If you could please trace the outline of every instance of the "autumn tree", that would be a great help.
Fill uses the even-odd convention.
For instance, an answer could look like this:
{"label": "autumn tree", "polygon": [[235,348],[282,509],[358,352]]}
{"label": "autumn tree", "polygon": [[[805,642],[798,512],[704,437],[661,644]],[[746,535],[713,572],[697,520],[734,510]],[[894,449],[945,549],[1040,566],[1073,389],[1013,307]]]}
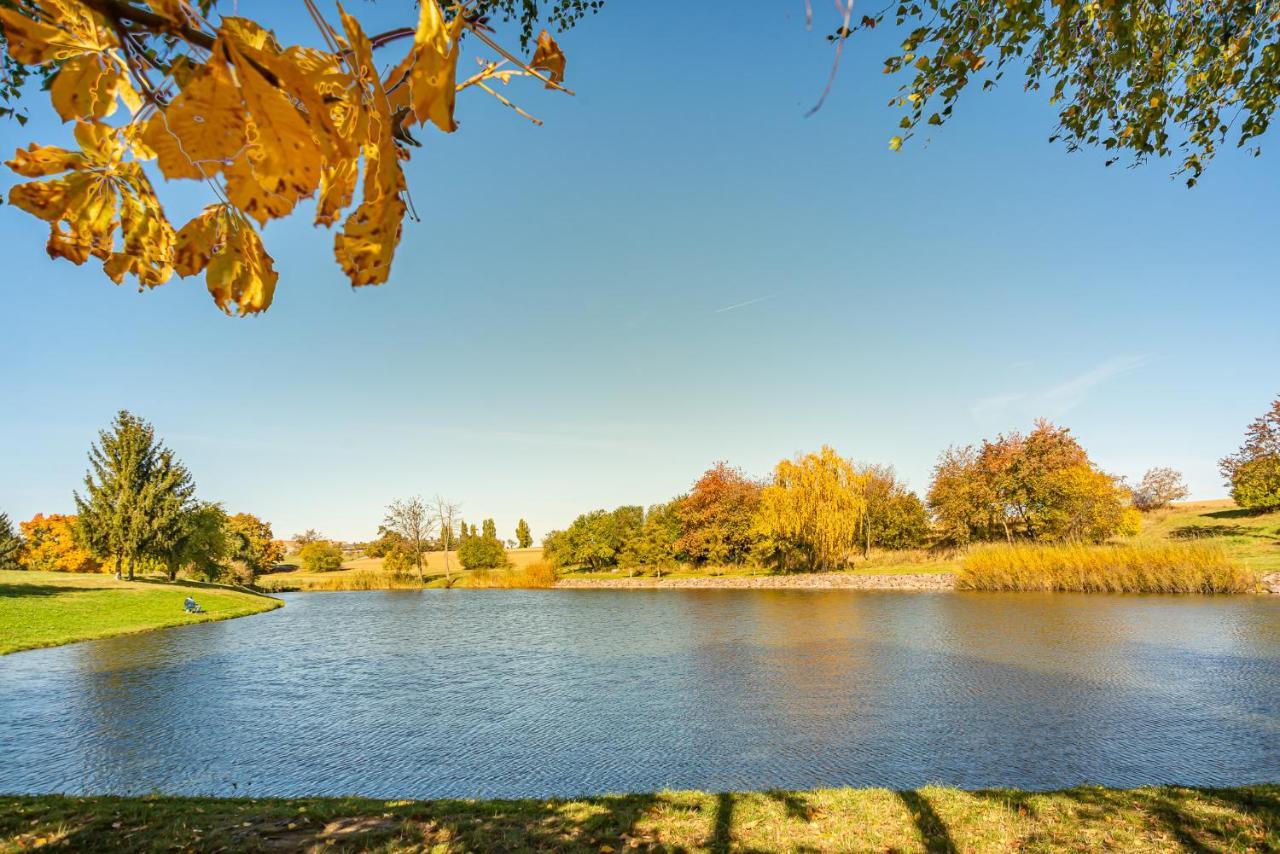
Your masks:
{"label": "autumn tree", "polygon": [[624,542],[618,557],[619,564],[627,568],[651,568],[661,575],[662,571],[677,564],[680,554],[678,544],[683,532],[680,506],[683,497],[664,504],[654,504],[645,511],[642,526]]}
{"label": "autumn tree", "polygon": [[1243,508],[1262,511],[1280,509],[1280,397],[1272,402],[1270,409],[1251,423],[1246,430],[1245,441],[1238,450],[1220,461],[1220,468],[1232,491],[1232,498]]}
{"label": "autumn tree", "polygon": [[117,578],[121,577],[122,567],[127,565],[128,576],[132,580],[136,562],[141,558],[155,557],[180,536],[183,517],[191,508],[195,488],[188,471],[156,436],[152,425],[122,409],[108,429],[100,431],[98,441],[92,445],[89,454],[90,468],[84,479],[85,494],[75,493],[78,535],[96,558],[113,561]]}
{"label": "autumn tree", "polygon": [[[17,152],[7,165],[28,181],[12,188],[9,203],[49,223],[48,254],[80,264],[95,257],[115,284],[132,275],[143,289],[202,273],[215,303],[227,313],[252,314],[270,307],[279,277],[257,231],[269,221],[290,215],[301,200],[314,198],[316,226],[341,226],[332,243],[335,259],[354,287],[386,283],[409,205],[402,164],[419,143],[412,133],[426,124],[452,134],[456,93],[469,89],[513,105],[493,87],[521,76],[562,92],[566,57],[545,30],[531,58],[523,61],[497,43],[479,10],[453,7],[447,15],[436,0],[420,0],[417,25],[371,36],[340,4],[335,24],[310,0],[303,3],[317,30],[319,46],[285,45],[262,23],[222,11],[216,0],[147,0],[22,0],[0,6],[0,26],[7,44],[7,64],[46,68],[52,108],[64,122],[74,122],[75,149],[34,144]],[[164,179],[200,181],[212,191],[211,205],[179,229],[170,224],[143,163],[151,160]],[[487,51],[474,74],[458,79],[462,43],[469,38]],[[383,74],[374,52],[407,43],[401,58]],[[121,104],[127,113],[109,125]]]}
{"label": "autumn tree", "polygon": [[[450,563],[450,550],[456,548],[456,539],[454,535],[454,524],[461,505],[436,494],[432,500],[431,510],[439,533],[438,535],[441,548],[446,581],[451,580]],[[465,523],[461,526],[465,529]]]}
{"label": "autumn tree", "polygon": [[482,527],[481,536],[493,539],[497,539],[497,531],[494,519],[490,518],[483,520]]}
{"label": "autumn tree", "polygon": [[416,570],[420,583],[425,583],[423,568],[424,557],[434,533],[437,523],[425,501],[420,497],[414,497],[393,501],[387,508],[384,524],[386,528],[399,534]]}
{"label": "autumn tree", "polygon": [[1181,472],[1168,467],[1157,467],[1148,470],[1138,484],[1131,489],[1133,506],[1140,511],[1147,512],[1166,507],[1173,502],[1186,498],[1189,494],[1189,490],[1186,486]]}
{"label": "autumn tree", "polygon": [[21,568],[18,559],[23,543],[20,533],[15,530],[8,514],[0,511],[0,570],[15,570]]}
{"label": "autumn tree", "polygon": [[866,507],[864,476],[858,473],[853,465],[825,444],[819,452],[801,455],[792,460],[781,460],[775,468],[772,481],[762,490],[756,522],[756,530],[763,540],[762,549],[784,572],[794,568],[826,570],[845,565],[857,543]]}
{"label": "autumn tree", "polygon": [[515,532],[517,545],[519,549],[526,549],[532,546],[533,540],[528,523],[522,518],[518,521]]}
{"label": "autumn tree", "polygon": [[1098,541],[1134,523],[1124,512],[1129,497],[1120,480],[1100,471],[1069,431],[1041,419],[1027,435],[1016,432],[983,442],[981,447],[950,448],[940,457],[928,496],[929,505],[938,522],[940,532],[951,542],[1023,538],[1035,541],[1082,540]]}
{"label": "autumn tree", "polygon": [[231,540],[230,557],[238,563],[243,571],[239,581],[251,586],[257,575],[272,569],[284,556],[284,544],[274,537],[271,525],[250,513],[239,513],[228,517],[227,530]]}
{"label": "autumn tree", "polygon": [[693,562],[701,564],[741,564],[747,559],[756,539],[753,523],[760,500],[761,486],[739,470],[719,460],[699,477],[688,494],[677,505],[683,534],[674,546]]}
{"label": "autumn tree", "polygon": [[324,538],[319,532],[314,529],[308,529],[302,533],[295,534],[293,540],[300,549],[306,545],[324,540]]}
{"label": "autumn tree", "polygon": [[481,534],[480,536],[471,536],[459,546],[458,557],[464,568],[469,570],[495,568],[506,566],[507,562],[506,552],[501,541],[497,539],[496,535]]}
{"label": "autumn tree", "polygon": [[898,549],[915,548],[924,544],[929,534],[929,523],[927,513],[920,499],[899,480],[892,466],[869,465],[859,468],[866,506],[861,522],[860,541],[864,558],[874,548]]}
{"label": "autumn tree", "polygon": [[221,505],[209,501],[191,506],[180,515],[170,537],[156,551],[155,556],[163,565],[171,581],[182,571],[213,581],[221,576],[232,553],[232,540],[228,530],[229,520]]}
{"label": "autumn tree", "polygon": [[82,545],[77,534],[77,520],[75,516],[56,514],[37,514],[30,520],[19,524],[23,543],[17,558],[18,562],[24,569],[36,571],[93,572],[99,571],[100,566],[89,549]]}

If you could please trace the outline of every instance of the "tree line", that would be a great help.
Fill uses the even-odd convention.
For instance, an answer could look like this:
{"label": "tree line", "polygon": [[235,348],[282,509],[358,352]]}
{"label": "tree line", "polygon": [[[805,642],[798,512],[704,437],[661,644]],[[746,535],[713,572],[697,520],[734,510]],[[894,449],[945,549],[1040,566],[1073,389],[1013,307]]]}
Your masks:
{"label": "tree line", "polygon": [[[595,571],[618,567],[664,570],[675,566],[762,565],[781,571],[835,569],[871,555],[872,551],[962,546],[974,542],[1100,543],[1114,536],[1137,534],[1143,513],[1162,508],[1189,495],[1180,473],[1168,467],[1151,468],[1135,485],[1102,470],[1068,429],[1039,419],[1030,432],[1001,434],[978,444],[950,447],[940,455],[923,499],[904,485],[891,466],[853,463],[829,447],[778,462],[769,476],[758,480],[725,462],[717,462],[698,478],[687,493],[648,508],[632,505],[580,514],[566,529],[549,532],[544,541],[546,556],[554,565]],[[1235,502],[1247,510],[1280,510],[1280,399],[1247,429],[1245,445],[1220,463]]]}
{"label": "tree line", "polygon": [[76,514],[37,514],[14,530],[10,517],[0,512],[0,568],[45,571],[113,572],[118,577],[134,578],[136,572],[162,571],[171,579],[181,574],[217,581],[252,584],[257,574],[273,567],[284,555],[284,545],[274,537],[270,524],[249,513],[229,514],[219,503],[199,500],[190,471],[157,436],[152,425],[123,409],[92,445],[82,491],[73,492]]}

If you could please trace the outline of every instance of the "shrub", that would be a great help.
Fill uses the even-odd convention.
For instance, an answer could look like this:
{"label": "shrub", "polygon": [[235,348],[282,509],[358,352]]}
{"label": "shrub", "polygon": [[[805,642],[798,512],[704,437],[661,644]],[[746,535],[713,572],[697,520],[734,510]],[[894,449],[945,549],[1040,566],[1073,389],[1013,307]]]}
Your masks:
{"label": "shrub", "polygon": [[520,569],[502,570],[492,572],[486,569],[478,569],[459,579],[457,586],[468,588],[517,589],[526,588],[548,588],[554,586],[558,578],[556,571],[550,564],[544,561],[539,561]]}
{"label": "shrub", "polygon": [[1166,507],[1172,502],[1182,500],[1190,494],[1185,484],[1181,473],[1169,467],[1158,467],[1147,471],[1139,484],[1132,489],[1133,504],[1138,510],[1146,512]]}
{"label": "shrub", "polygon": [[1261,456],[1238,465],[1232,475],[1232,497],[1241,508],[1259,511],[1267,511],[1280,509],[1280,456]]}
{"label": "shrub", "polygon": [[333,543],[326,541],[316,541],[305,544],[299,552],[299,556],[303,570],[309,572],[323,572],[336,570],[341,568],[343,557],[341,549]]}
{"label": "shrub", "polygon": [[468,537],[460,546],[458,550],[458,557],[464,568],[470,570],[484,568],[495,568],[507,566],[506,554],[502,543],[495,538],[487,537]]}
{"label": "shrub", "polygon": [[1252,593],[1258,581],[1253,573],[1218,547],[1210,544],[1187,544],[1142,544],[1097,546],[1075,545],[1020,545],[983,547],[969,553],[957,578],[957,589],[968,590],[1158,593]]}

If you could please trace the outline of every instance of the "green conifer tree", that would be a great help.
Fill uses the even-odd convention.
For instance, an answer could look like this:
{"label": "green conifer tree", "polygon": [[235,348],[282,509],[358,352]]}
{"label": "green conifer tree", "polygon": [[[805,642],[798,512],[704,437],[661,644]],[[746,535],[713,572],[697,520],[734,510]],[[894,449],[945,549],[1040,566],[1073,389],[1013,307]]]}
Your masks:
{"label": "green conifer tree", "polygon": [[530,529],[526,521],[522,517],[518,522],[515,533],[518,547],[522,549],[526,549],[531,547],[533,541]]}
{"label": "green conifer tree", "polygon": [[6,513],[0,512],[0,570],[15,570],[20,568],[18,561],[18,552],[22,545],[22,539],[19,533],[15,530],[9,517]]}

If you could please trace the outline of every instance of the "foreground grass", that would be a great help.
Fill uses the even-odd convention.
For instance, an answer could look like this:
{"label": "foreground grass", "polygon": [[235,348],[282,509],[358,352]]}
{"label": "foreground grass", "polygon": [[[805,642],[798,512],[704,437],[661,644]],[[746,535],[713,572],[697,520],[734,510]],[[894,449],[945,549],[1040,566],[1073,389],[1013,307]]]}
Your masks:
{"label": "foreground grass", "polygon": [[900,793],[876,788],[729,794],[675,792],[565,800],[475,801],[389,801],[353,798],[275,800],[143,797],[0,796],[0,851],[21,851],[48,845],[77,850],[217,850],[540,851],[596,852],[649,851],[894,851],[899,852],[1016,851],[1236,852],[1280,849],[1280,785],[1262,785],[1229,789],[1151,788],[1124,790],[1084,787],[1044,794],[1005,790],[967,791],[930,787]]}
{"label": "foreground grass", "polygon": [[[250,615],[281,606],[280,600],[216,586],[185,582],[144,581],[118,582],[111,575],[16,571],[0,571],[0,654],[90,639]],[[207,611],[202,614],[185,614],[182,603],[189,594]]]}
{"label": "foreground grass", "polygon": [[974,549],[966,557],[955,586],[962,590],[1015,591],[1062,591],[1116,593],[1250,593],[1256,590],[1259,578],[1238,559],[1228,555],[1224,549],[1209,543],[1134,542],[1110,545],[1001,545]]}

